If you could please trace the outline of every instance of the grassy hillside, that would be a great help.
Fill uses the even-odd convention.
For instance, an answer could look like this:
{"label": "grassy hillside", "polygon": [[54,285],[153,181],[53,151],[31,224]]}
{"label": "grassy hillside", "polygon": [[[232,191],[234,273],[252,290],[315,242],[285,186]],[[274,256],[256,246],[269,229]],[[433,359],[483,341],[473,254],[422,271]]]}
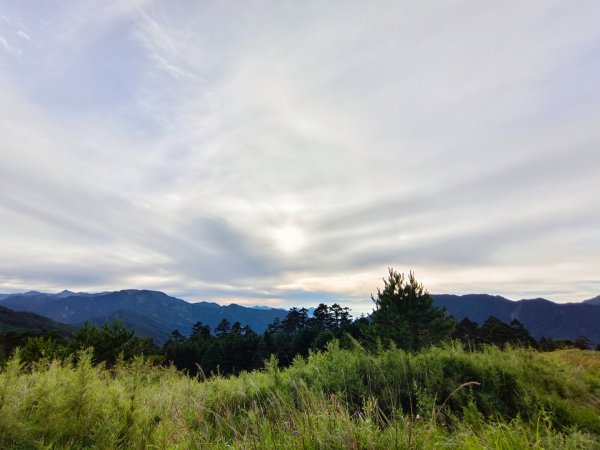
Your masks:
{"label": "grassy hillside", "polygon": [[393,349],[371,355],[359,349],[341,350],[334,343],[327,352],[313,354],[306,360],[298,358],[290,368],[281,371],[273,359],[266,370],[243,374],[234,378],[215,377],[205,381],[187,377],[171,368],[153,367],[141,360],[110,370],[91,366],[89,355],[83,355],[76,366],[68,363],[40,363],[27,372],[14,358],[0,374],[0,448],[207,448],[292,449],[350,448],[359,449],[419,448],[598,448],[600,429],[600,353],[571,350],[542,355],[531,350],[490,348],[478,353],[468,353],[457,347],[436,348],[413,354]]}

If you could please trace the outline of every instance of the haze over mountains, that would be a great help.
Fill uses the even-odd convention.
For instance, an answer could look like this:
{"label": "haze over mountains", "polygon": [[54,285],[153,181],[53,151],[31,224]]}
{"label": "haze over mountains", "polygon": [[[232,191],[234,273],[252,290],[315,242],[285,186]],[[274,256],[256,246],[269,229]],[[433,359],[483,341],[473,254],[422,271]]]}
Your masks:
{"label": "haze over mountains", "polygon": [[[208,302],[190,303],[158,291],[140,290],[124,290],[113,292],[91,293],[76,293],[69,291],[51,294],[34,291],[18,294],[0,294],[0,305],[13,310],[35,313],[53,320],[71,325],[79,325],[88,320],[99,325],[119,318],[129,328],[135,330],[140,336],[152,336],[157,344],[163,344],[174,329],[178,329],[183,335],[189,335],[194,324],[199,321],[214,328],[223,318],[232,323],[238,321],[243,325],[247,325],[257,332],[263,332],[274,319],[285,317],[287,310],[261,307],[249,308],[234,304],[224,306]],[[542,336],[558,339],[575,339],[582,335],[588,337],[592,343],[600,343],[600,296],[580,303],[557,304],[542,298],[514,301],[502,297],[483,294],[456,295],[434,294],[436,305],[443,306],[458,321],[466,317],[481,324],[490,316],[494,316],[507,323],[514,319],[520,320],[537,340]]]}

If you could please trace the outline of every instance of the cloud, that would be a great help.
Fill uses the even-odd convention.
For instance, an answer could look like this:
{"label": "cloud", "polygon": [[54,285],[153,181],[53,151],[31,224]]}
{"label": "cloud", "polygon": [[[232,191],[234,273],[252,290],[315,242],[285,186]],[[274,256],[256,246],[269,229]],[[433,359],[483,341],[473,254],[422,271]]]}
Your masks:
{"label": "cloud", "polygon": [[17,33],[18,36],[27,41],[31,41],[31,37],[24,31],[22,30],[18,30]]}
{"label": "cloud", "polygon": [[[20,60],[8,58],[0,83],[0,244],[5,254],[0,289],[42,288],[112,289],[144,286],[195,299],[291,305],[318,299],[341,299],[364,312],[388,265],[406,271],[413,269],[434,292],[551,293],[557,301],[593,297],[600,244],[597,207],[600,197],[597,123],[599,118],[597,68],[599,7],[593,2],[566,6],[560,2],[488,4],[449,3],[416,7],[408,3],[210,3],[133,1],[67,2],[35,11],[15,6],[2,21],[23,44]],[[277,237],[290,228],[302,233],[302,243],[286,250]]]}
{"label": "cloud", "polygon": [[0,36],[0,49],[10,54],[17,55],[17,56],[21,54],[21,50],[16,47],[15,47],[9,43],[7,39],[2,36]]}

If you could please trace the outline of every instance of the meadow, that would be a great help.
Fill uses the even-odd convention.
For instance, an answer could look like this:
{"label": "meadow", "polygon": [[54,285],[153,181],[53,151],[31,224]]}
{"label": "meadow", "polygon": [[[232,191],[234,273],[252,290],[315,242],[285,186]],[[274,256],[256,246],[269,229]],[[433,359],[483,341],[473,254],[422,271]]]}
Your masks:
{"label": "meadow", "polygon": [[353,349],[341,349],[334,340],[323,352],[311,352],[308,358],[297,357],[289,367],[281,369],[273,356],[263,369],[232,376],[190,377],[172,367],[164,367],[142,357],[107,368],[102,364],[94,365],[89,350],[64,361],[43,359],[26,367],[16,353],[0,372],[0,448],[37,449],[192,449],[199,448],[222,449],[411,449],[416,448],[505,449],[600,448],[600,352],[567,349],[543,354],[531,349],[486,347],[473,353],[457,343],[410,352],[391,347],[368,353],[357,344]]}

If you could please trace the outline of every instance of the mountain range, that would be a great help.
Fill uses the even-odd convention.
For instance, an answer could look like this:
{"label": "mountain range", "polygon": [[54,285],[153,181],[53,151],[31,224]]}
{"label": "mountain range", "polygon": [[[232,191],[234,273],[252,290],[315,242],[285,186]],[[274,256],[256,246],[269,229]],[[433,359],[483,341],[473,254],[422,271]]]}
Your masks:
{"label": "mountain range", "polygon": [[142,290],[123,290],[112,292],[106,292],[94,294],[65,291],[57,294],[50,294],[33,291],[22,294],[5,295],[0,304],[17,311],[25,311],[35,313],[57,321],[72,325],[82,325],[86,320],[99,325],[119,318],[130,329],[135,330],[140,336],[151,336],[159,345],[165,342],[173,330],[178,329],[183,335],[189,335],[194,324],[199,321],[214,328],[222,319],[226,319],[231,323],[238,321],[243,325],[247,325],[257,332],[263,332],[276,317],[283,318],[287,311],[279,309],[253,309],[234,304],[223,306],[209,302],[190,303],[158,291]]}
{"label": "mountain range", "polygon": [[433,295],[435,304],[446,308],[447,312],[459,321],[466,317],[481,324],[490,316],[494,316],[506,323],[510,323],[514,319],[519,320],[530,332],[533,337],[538,339],[543,336],[554,339],[569,339],[573,340],[581,336],[585,336],[593,343],[600,343],[600,296],[583,302],[558,304],[542,298],[512,301],[500,296],[493,296],[485,294],[451,295],[438,295]]}
{"label": "mountain range", "polygon": [[[243,325],[247,325],[257,332],[263,332],[273,320],[285,317],[287,310],[261,307],[249,308],[234,304],[223,306],[209,302],[190,303],[158,291],[142,290],[124,290],[115,292],[89,293],[76,293],[69,291],[51,294],[32,291],[20,294],[0,294],[0,305],[13,310],[35,313],[58,322],[76,326],[88,320],[99,325],[119,318],[128,328],[135,330],[140,336],[151,336],[159,346],[166,341],[173,330],[178,329],[183,335],[189,335],[194,324],[199,321],[214,328],[223,318],[232,323],[238,321]],[[435,304],[446,308],[447,312],[459,321],[466,317],[481,324],[491,315],[507,323],[518,318],[537,340],[543,336],[555,339],[575,339],[580,336],[587,336],[593,344],[600,343],[600,296],[580,303],[557,304],[542,298],[513,301],[503,297],[484,294],[453,295],[433,294]]]}

